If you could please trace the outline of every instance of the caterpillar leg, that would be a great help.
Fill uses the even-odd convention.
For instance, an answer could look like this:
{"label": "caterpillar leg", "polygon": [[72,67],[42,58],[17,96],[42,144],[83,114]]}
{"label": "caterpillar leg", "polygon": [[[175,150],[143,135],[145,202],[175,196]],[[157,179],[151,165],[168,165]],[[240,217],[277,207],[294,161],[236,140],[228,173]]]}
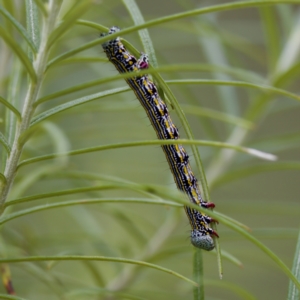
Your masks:
{"label": "caterpillar leg", "polygon": [[208,208],[214,208],[215,206],[215,204],[211,202],[204,202],[204,200],[201,204],[201,207]]}
{"label": "caterpillar leg", "polygon": [[137,66],[139,70],[144,69],[148,69],[149,65],[149,59],[147,54],[143,53],[141,53],[141,55],[139,59],[137,61]]}
{"label": "caterpillar leg", "polygon": [[217,236],[215,237],[219,238],[219,236],[217,232],[211,228],[209,228],[209,234],[212,235]]}
{"label": "caterpillar leg", "polygon": [[217,220],[205,215],[203,215],[205,220],[208,224],[213,223],[219,224],[219,222]]}

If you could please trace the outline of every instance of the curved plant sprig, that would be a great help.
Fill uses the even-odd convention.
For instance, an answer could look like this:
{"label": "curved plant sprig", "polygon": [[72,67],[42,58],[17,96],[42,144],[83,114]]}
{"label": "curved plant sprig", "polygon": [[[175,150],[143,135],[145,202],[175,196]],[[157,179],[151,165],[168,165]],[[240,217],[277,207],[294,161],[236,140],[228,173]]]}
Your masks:
{"label": "curved plant sprig", "polygon": [[271,160],[271,161],[276,160],[276,156],[258,150],[230,144],[219,142],[209,141],[193,140],[189,140],[180,139],[172,141],[164,140],[158,140],[140,141],[121,143],[112,144],[86,148],[75,150],[70,151],[62,153],[55,153],[24,160],[19,163],[18,168],[22,167],[26,165],[55,158],[61,156],[70,156],[77,155],[99,151],[122,148],[138,146],[155,145],[181,144],[186,145],[210,146],[215,147],[232,149],[237,151],[246,153],[262,159]]}
{"label": "curved plant sprig", "polygon": [[[271,67],[277,71],[275,73],[271,71],[270,75],[265,75],[269,79],[267,83],[275,88],[281,88],[291,81],[292,77],[298,74],[299,72],[295,54],[299,52],[299,44],[291,41],[299,30],[299,21],[293,28],[290,39],[286,40],[285,47],[281,53],[277,53],[278,57],[277,65]],[[219,180],[223,180],[223,174],[235,156],[236,153],[222,150],[214,157],[211,164],[207,170],[211,182],[219,182]],[[247,109],[244,115],[245,119],[256,123],[265,112],[270,102],[274,100],[275,93],[267,93],[256,97],[251,101],[251,105]],[[227,140],[228,142],[232,142],[236,144],[242,144],[247,138],[249,131],[244,128],[235,128]],[[270,32],[270,25],[273,21],[263,13],[266,30]],[[274,50],[270,43],[277,43],[268,39],[274,39],[274,35],[272,32],[267,38],[268,48],[278,52],[278,49]],[[287,59],[286,53],[291,53],[291,50],[294,55],[290,55]],[[288,62],[283,65],[282,62],[287,60]],[[274,55],[272,54],[273,59],[274,61]]]}
{"label": "curved plant sprig", "polygon": [[[9,157],[7,159],[4,174],[6,178],[6,182],[1,184],[0,193],[0,205],[2,210],[15,176],[18,162],[23,149],[23,145],[20,141],[20,136],[29,128],[32,115],[34,111],[33,104],[36,100],[43,81],[47,60],[49,52],[46,50],[47,46],[47,40],[55,25],[55,20],[58,8],[54,0],[49,2],[49,12],[50,10],[49,18],[43,28],[42,37],[37,54],[32,63],[28,57],[22,49],[11,37],[6,34],[2,35],[9,46],[19,56],[31,79],[24,102],[22,113],[22,119],[17,127]],[[36,11],[33,5],[32,9],[28,10],[27,18],[30,23],[35,24],[35,28],[39,28],[38,21],[36,18]],[[35,34],[35,31],[30,33]],[[35,37],[32,38],[35,42]]]}
{"label": "curved plant sprig", "polygon": [[[216,85],[233,86],[250,88],[259,90],[265,93],[273,93],[277,95],[282,95],[295,100],[300,101],[300,96],[282,89],[276,88],[271,86],[253,83],[252,82],[234,81],[215,80],[199,79],[185,79],[183,80],[166,80],[167,83],[172,84],[188,84],[211,85]],[[151,68],[147,69],[147,74],[156,75],[156,77],[158,73],[172,73],[178,71],[178,72],[209,71],[219,71],[238,76],[245,76],[245,73],[241,73],[241,70],[230,69],[225,67],[199,64],[187,65],[183,64],[181,65],[172,65],[164,66],[156,68]],[[88,82],[47,95],[41,98],[36,101],[35,105],[39,105],[47,101],[92,87],[97,86],[101,84],[119,80],[124,79],[130,78],[133,74],[125,73],[95,80]],[[143,71],[139,71],[135,74],[143,74]]]}
{"label": "curved plant sprig", "polygon": [[20,258],[10,258],[0,259],[0,263],[4,263],[33,262],[34,261],[82,261],[86,260],[91,261],[102,261],[122,263],[131,264],[135,264],[140,266],[152,268],[172,275],[177,277],[193,285],[197,286],[197,283],[190,279],[172,270],[153,264],[142,261],[138,261],[136,260],[116,257],[94,256],[67,255],[63,256],[36,256]]}
{"label": "curved plant sprig", "polygon": [[[298,239],[295,252],[293,264],[292,271],[295,276],[299,281],[300,283],[300,230],[298,234]],[[288,296],[287,300],[295,300],[299,299],[300,293],[300,289],[297,285],[296,286],[292,280],[291,280],[289,285]]]}
{"label": "curved plant sprig", "polygon": [[[169,200],[139,199],[135,199],[131,198],[127,199],[122,198],[116,199],[111,198],[109,199],[84,199],[71,201],[67,201],[48,205],[42,205],[16,212],[0,218],[0,224],[2,224],[19,217],[30,214],[45,210],[56,208],[76,205],[93,204],[104,202],[122,202],[137,203],[152,204],[177,206],[177,203],[188,206],[201,212],[204,212],[211,217],[218,219],[222,223],[237,232],[243,235],[247,239],[254,244],[272,259],[292,281],[299,290],[300,288],[300,283],[287,266],[282,262],[278,256],[273,253],[270,249],[250,234],[241,226],[230,219],[216,212],[210,211],[189,202],[188,203],[184,196],[179,191],[167,192],[163,189],[159,187],[149,186],[145,186],[145,190],[152,193]],[[22,261],[22,258],[18,259],[9,260],[0,260],[2,262],[13,262]]]}
{"label": "curved plant sprig", "polygon": [[15,205],[23,203],[27,203],[32,201],[55,197],[68,195],[79,194],[88,192],[93,191],[98,191],[118,189],[130,190],[138,192],[146,195],[151,196],[151,194],[147,193],[147,190],[145,189],[142,190],[139,185],[135,184],[123,183],[117,183],[119,184],[113,183],[107,183],[109,184],[105,184],[87,187],[78,188],[59,191],[54,192],[50,193],[39,194],[30,196],[23,197],[16,199],[14,199],[5,203],[5,208],[11,206],[11,205]]}
{"label": "curved plant sprig", "polygon": [[[182,64],[180,65],[173,65],[163,66],[156,69],[148,69],[147,73],[156,75],[159,71],[160,72],[172,73],[177,71],[184,72],[202,71],[228,73],[240,78],[253,78],[254,81],[258,79],[253,73],[245,71],[241,69],[232,69],[222,66],[202,64]],[[99,79],[88,82],[47,95],[42,97],[36,101],[35,105],[39,105],[47,101],[79,91],[104,83],[108,83],[114,81],[122,79],[130,78],[130,74],[120,74],[109,77]],[[299,100],[296,95],[283,91],[274,89],[273,91],[271,87],[266,87],[252,83],[249,83],[248,87],[255,88],[268,91],[269,89],[275,93],[283,94],[294,99]],[[213,81],[207,80],[206,82],[204,79],[203,84],[217,84]],[[225,82],[224,84],[230,85],[230,82]],[[242,85],[243,82],[238,82],[236,83]],[[142,73],[144,72],[136,72],[136,74]],[[63,62],[69,62],[69,59]],[[201,81],[196,82],[201,84]],[[130,45],[127,42],[126,45]],[[232,85],[235,85],[233,81]],[[76,61],[76,58],[73,59]]]}
{"label": "curved plant sprig", "polygon": [[0,299],[9,300],[29,300],[27,299],[16,296],[10,295],[0,294]]}
{"label": "curved plant sprig", "polygon": [[17,108],[16,108],[10,103],[2,97],[0,95],[0,102],[4,105],[12,112],[15,114],[19,121],[21,121],[22,118],[20,113]]}
{"label": "curved plant sprig", "polygon": [[26,70],[30,76],[33,84],[37,83],[36,82],[38,77],[37,75],[37,71],[33,66],[30,60],[25,52],[11,36],[9,35],[4,27],[0,26],[0,35],[6,43],[18,57],[22,63]]}
{"label": "curved plant sprig", "polygon": [[[220,5],[217,5],[201,9],[196,9],[189,11],[168,16],[156,19],[141,24],[126,28],[122,29],[122,35],[124,35],[138,30],[155,26],[168,22],[188,17],[216,12],[219,12],[238,9],[253,7],[258,7],[267,5],[284,4],[295,4],[300,3],[300,0],[253,0],[251,1],[244,1],[228,3]],[[87,49],[103,43],[111,39],[118,37],[119,33],[115,33],[108,36],[103,37],[97,40],[91,42],[67,52],[55,58],[49,62],[48,67],[58,63],[63,60],[78,53]],[[105,31],[105,27],[101,26],[101,30],[99,26],[100,31]]]}
{"label": "curved plant sprig", "polygon": [[254,175],[261,173],[269,172],[273,172],[285,170],[300,170],[300,163],[297,161],[288,162],[290,161],[283,162],[285,161],[278,161],[280,162],[275,162],[272,164],[260,164],[256,166],[249,166],[242,168],[237,169],[226,173],[220,176],[216,179],[209,184],[211,184],[211,188],[216,188],[226,183]]}
{"label": "curved plant sprig", "polygon": [[24,27],[3,7],[0,7],[0,13],[17,29],[24,39],[33,52],[35,53],[37,52],[37,48],[30,36]]}

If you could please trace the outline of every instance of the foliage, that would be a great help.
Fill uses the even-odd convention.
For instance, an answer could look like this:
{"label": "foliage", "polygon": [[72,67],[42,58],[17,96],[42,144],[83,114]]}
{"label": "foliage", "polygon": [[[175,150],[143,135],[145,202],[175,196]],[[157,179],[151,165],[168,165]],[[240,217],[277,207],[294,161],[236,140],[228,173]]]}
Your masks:
{"label": "foliage", "polygon": [[[299,125],[299,56],[300,0],[207,1],[199,6],[191,1],[162,1],[22,0],[10,1],[2,0],[0,6],[0,93],[1,117],[0,136],[2,159],[0,178],[1,232],[0,259],[3,283],[0,299],[283,299],[296,300],[299,296],[299,210],[298,195],[300,130]],[[182,207],[186,199],[175,187],[160,147],[166,141],[157,141],[143,110],[124,81],[127,75],[118,75],[101,51],[101,43],[118,35],[135,56],[142,50],[149,55],[151,66],[149,70],[179,127],[182,139],[177,142],[185,145],[194,163],[193,168],[201,184],[204,198],[216,203],[216,210],[206,212],[221,223],[217,228],[220,237],[215,251],[208,253],[193,249],[188,240],[189,228]],[[99,34],[115,24],[121,27],[121,33],[99,38]]]}

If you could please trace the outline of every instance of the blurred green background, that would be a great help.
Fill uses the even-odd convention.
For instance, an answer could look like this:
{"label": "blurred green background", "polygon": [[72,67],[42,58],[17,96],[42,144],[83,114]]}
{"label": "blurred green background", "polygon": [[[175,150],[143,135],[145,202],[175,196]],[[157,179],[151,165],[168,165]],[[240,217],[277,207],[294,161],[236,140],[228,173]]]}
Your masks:
{"label": "blurred green background", "polygon": [[[212,80],[251,82],[255,84],[281,88],[293,93],[299,94],[299,48],[300,10],[297,4],[281,4],[257,8],[253,7],[210,13],[160,24],[148,29],[155,50],[158,66],[178,65],[176,71],[160,73],[165,80],[180,79],[200,79],[211,80],[210,84],[172,84],[170,87],[186,115],[195,139],[225,142],[253,148],[277,155],[277,162],[263,160],[246,154],[214,147],[199,147],[211,194],[211,201],[216,204],[216,211],[237,220],[251,228],[251,233],[273,251],[290,269],[293,262],[299,228],[299,188],[300,104],[297,100],[265,90],[217,84]],[[189,241],[190,227],[183,209],[158,205],[104,203],[56,208],[26,215],[7,222],[1,228],[1,257],[60,255],[95,255],[142,260],[168,268],[192,279],[193,257],[194,250]],[[31,299],[193,299],[193,286],[173,276],[156,270],[111,262],[29,262],[10,264],[13,285],[18,296]],[[168,189],[177,189],[160,146],[148,146],[114,149],[38,162],[19,169],[9,196],[9,200],[32,195],[111,183],[116,184],[123,180],[141,184],[158,185]],[[52,153],[130,141],[155,140],[156,136],[145,113],[132,91],[128,91],[89,102],[65,111],[43,121],[30,136],[24,148],[21,160]],[[203,252],[205,293],[206,299],[287,299],[289,279],[266,254],[239,234],[220,223],[217,228],[221,248],[240,261],[243,268],[225,258],[223,280],[219,280],[216,253]],[[100,44],[74,56],[80,58],[100,58],[100,61],[63,61],[48,70],[38,98],[87,82],[117,75],[114,66],[108,62]],[[133,26],[134,22],[126,7],[126,1],[98,0],[90,3],[80,18],[108,27],[116,25],[122,28]],[[0,40],[0,95],[8,99],[14,78],[18,73],[19,85],[14,102],[21,112],[28,85],[26,74],[17,64],[17,60],[7,44]],[[144,1],[135,1],[146,21],[186,11],[230,2],[213,0],[207,1]],[[139,193],[124,189],[112,189],[41,199],[8,207],[2,217],[21,210],[68,200],[99,198],[142,197]],[[48,60],[99,38],[99,29],[74,23],[53,46]],[[38,107],[35,115],[67,102],[89,95],[125,85],[125,81],[121,79],[74,92],[48,101]],[[2,0],[1,5],[26,27],[25,1],[12,1],[11,5]],[[219,112],[250,121],[253,126],[248,128],[216,119]],[[62,19],[77,5],[77,1],[63,0],[58,20]],[[139,49],[145,51],[136,31],[122,37]],[[2,26],[13,32],[16,41],[27,51],[21,37],[12,29],[4,17],[0,16]],[[186,137],[176,113],[169,105],[171,117],[179,129],[182,138]],[[203,71],[181,70],[183,64],[202,66]],[[2,116],[1,131],[7,132],[6,111],[1,107]],[[187,148],[195,174],[199,176],[189,145]],[[208,109],[214,118],[207,116],[207,110],[198,115],[197,108]],[[38,9],[40,26],[43,26],[41,10]],[[104,291],[106,287],[116,292],[111,294]],[[5,154],[2,161],[2,171],[5,166]],[[47,1],[38,1],[47,7]]]}

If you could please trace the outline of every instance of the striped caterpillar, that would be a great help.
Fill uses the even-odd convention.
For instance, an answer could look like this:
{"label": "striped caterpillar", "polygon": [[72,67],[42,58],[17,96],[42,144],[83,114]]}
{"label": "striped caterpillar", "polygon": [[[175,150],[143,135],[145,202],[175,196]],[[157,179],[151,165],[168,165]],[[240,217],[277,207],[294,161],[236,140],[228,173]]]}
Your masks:
{"label": "striped caterpillar", "polygon": [[[156,86],[146,74],[135,75],[130,78],[126,79],[126,81],[144,108],[156,132],[158,139],[165,140],[175,140],[179,138],[179,134],[178,130],[171,120],[167,107],[160,97]],[[197,181],[191,169],[189,162],[189,157],[182,145],[161,145],[178,188],[187,194],[191,202],[205,208],[213,208],[215,204],[206,202],[202,199]],[[127,73],[147,69],[149,64],[147,55],[142,53],[140,58],[136,59],[133,55],[129,53],[118,37],[102,44],[104,51],[109,59],[120,73]],[[214,242],[211,235],[219,236],[209,225],[212,222],[216,222],[215,220],[204,214],[189,207],[185,206],[185,211],[192,228],[191,233],[191,242],[195,247],[211,251],[214,247]],[[105,36],[119,31],[119,27],[113,26],[108,33],[102,33],[101,36]]]}

